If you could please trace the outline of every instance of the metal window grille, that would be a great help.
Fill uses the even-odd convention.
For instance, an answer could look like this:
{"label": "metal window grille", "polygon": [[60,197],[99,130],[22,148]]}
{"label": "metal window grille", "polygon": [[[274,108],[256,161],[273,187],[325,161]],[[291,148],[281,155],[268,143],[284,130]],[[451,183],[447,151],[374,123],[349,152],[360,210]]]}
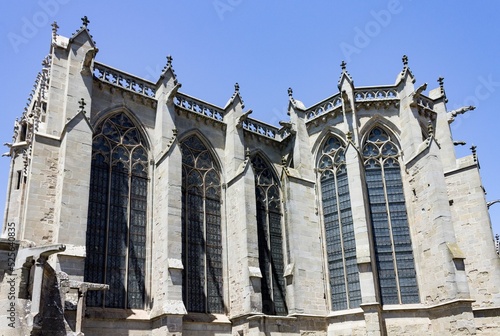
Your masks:
{"label": "metal window grille", "polygon": [[116,308],[132,308],[143,309],[145,302],[146,242],[148,158],[140,132],[125,114],[119,113],[106,118],[97,128],[93,139],[89,205],[86,242],[87,252],[85,263],[85,280],[91,282],[109,284],[110,290],[103,292],[88,292],[87,305]]}
{"label": "metal window grille", "polygon": [[221,216],[221,185],[219,172],[211,155],[206,147],[194,134],[181,143],[182,160],[182,260],[185,267],[183,274],[183,300],[189,312],[224,313],[223,290]]}
{"label": "metal window grille", "polygon": [[330,137],[323,146],[318,168],[320,174],[321,194],[326,245],[331,300],[332,310],[339,310],[359,307],[361,303],[361,295],[356,257],[356,249],[347,173],[344,154],[346,149],[336,137]]}
{"label": "metal window grille", "polygon": [[263,303],[262,312],[271,315],[287,315],[287,310],[285,294],[283,243],[281,205],[278,180],[268,165],[261,156],[255,155],[251,161],[254,169],[257,207],[257,221],[259,256],[259,265],[262,273],[261,286],[262,299]]}
{"label": "metal window grille", "polygon": [[388,134],[380,128],[374,128],[370,133],[363,150],[365,162],[365,170],[372,224],[378,278],[381,300],[383,304],[394,304],[419,303],[419,297],[410,235],[400,168],[398,161],[399,150]]}

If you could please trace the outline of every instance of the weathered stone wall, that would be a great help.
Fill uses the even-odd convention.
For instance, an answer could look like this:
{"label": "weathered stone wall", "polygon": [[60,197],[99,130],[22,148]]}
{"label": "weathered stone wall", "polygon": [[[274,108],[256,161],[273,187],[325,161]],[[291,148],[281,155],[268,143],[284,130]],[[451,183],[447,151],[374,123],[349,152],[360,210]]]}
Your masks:
{"label": "weathered stone wall", "polygon": [[475,300],[473,307],[500,307],[500,260],[495,251],[491,226],[486,204],[483,186],[479,175],[479,171],[473,157],[466,157],[458,162],[458,168],[446,173],[446,179],[450,201],[454,228],[457,238],[457,242],[464,254],[465,271],[471,294],[471,298]]}
{"label": "weathered stone wall", "polygon": [[443,173],[436,144],[432,142],[416,159],[407,166],[409,178],[408,185],[413,195],[407,193],[407,207],[411,209],[409,218],[415,262],[417,270],[419,288],[421,296],[421,302],[428,304],[435,304],[450,300],[469,297],[467,288],[460,283],[463,279],[457,277],[457,270],[453,261],[453,256],[449,249],[456,241],[449,208],[449,202]]}

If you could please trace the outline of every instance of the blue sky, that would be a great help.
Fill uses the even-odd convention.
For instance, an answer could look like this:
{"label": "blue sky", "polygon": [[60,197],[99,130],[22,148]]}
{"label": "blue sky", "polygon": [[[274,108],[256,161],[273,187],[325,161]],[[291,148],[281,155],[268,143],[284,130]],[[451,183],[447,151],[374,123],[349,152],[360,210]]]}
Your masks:
{"label": "blue sky", "polygon": [[[312,1],[212,0],[193,2],[170,1],[107,1],[39,0],[18,2],[4,0],[0,4],[0,27],[2,76],[0,95],[2,110],[0,129],[0,143],[11,142],[15,118],[21,115],[42,60],[48,54],[51,35],[51,22],[58,21],[60,35],[69,36],[81,26],[81,17],[87,15],[90,21],[89,28],[99,48],[97,61],[156,82],[168,54],[172,55],[174,68],[182,85],[181,91],[215,104],[223,106],[232,95],[235,81],[240,84],[240,91],[247,107],[254,111],[252,117],[278,126],[278,120],[287,120],[287,89],[292,86],[295,98],[309,106],[337,92],[340,64],[344,59],[356,86],[393,84],[402,67],[401,56],[406,54],[417,85],[429,83],[428,90],[437,87],[437,77],[444,76],[449,110],[466,105],[476,105],[476,110],[458,117],[451,127],[455,140],[467,141],[466,146],[456,148],[459,157],[469,155],[471,145],[476,144],[487,201],[500,199],[495,137],[500,121],[500,26],[498,19],[500,4],[496,1],[471,2],[467,1]],[[0,205],[4,205],[10,158],[0,158]],[[491,206],[490,211],[494,232],[500,234],[500,204]]]}

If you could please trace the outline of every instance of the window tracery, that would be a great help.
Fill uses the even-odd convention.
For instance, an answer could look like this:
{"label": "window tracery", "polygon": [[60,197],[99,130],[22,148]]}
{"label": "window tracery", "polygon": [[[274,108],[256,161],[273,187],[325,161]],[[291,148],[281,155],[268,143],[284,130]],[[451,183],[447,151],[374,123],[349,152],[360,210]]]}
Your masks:
{"label": "window tracery", "polygon": [[418,303],[419,299],[411,240],[409,229],[399,159],[399,150],[390,135],[381,128],[376,127],[369,134],[363,149],[364,162],[370,209],[378,278],[381,300],[383,304],[395,304]]}
{"label": "window tracery", "polygon": [[358,307],[361,303],[361,295],[356,257],[356,249],[348,180],[345,158],[345,147],[338,138],[332,136],[328,138],[323,146],[318,165],[318,171],[320,175],[321,194],[329,278],[332,310],[348,309]]}
{"label": "window tracery", "polygon": [[257,212],[257,223],[259,254],[259,265],[262,274],[261,285],[261,289],[263,305],[262,312],[269,315],[287,315],[287,311],[285,295],[286,291],[284,279],[284,265],[281,205],[279,187],[278,181],[269,166],[260,155],[256,155],[251,159],[255,177],[255,185]]}
{"label": "window tracery", "polygon": [[116,308],[144,308],[145,300],[145,276],[148,168],[148,158],[144,140],[131,120],[122,112],[106,118],[96,129],[92,146],[92,159],[86,246],[87,255],[85,262],[85,280],[91,282],[108,284],[111,288],[104,292],[88,292],[87,305]]}
{"label": "window tracery", "polygon": [[183,278],[183,299],[188,312],[219,313],[224,313],[223,292],[222,257],[221,217],[221,182],[219,172],[214,160],[206,147],[194,134],[181,143],[182,161],[182,240],[183,244],[182,251],[182,258],[184,267]]}

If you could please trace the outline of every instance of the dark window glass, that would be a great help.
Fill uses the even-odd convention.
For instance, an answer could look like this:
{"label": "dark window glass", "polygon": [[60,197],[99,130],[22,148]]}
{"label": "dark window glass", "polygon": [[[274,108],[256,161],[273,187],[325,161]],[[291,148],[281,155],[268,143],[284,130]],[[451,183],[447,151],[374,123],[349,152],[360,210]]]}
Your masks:
{"label": "dark window glass", "polygon": [[419,299],[413,255],[401,175],[401,170],[398,162],[399,150],[388,134],[380,128],[373,128],[363,149],[365,161],[365,170],[371,216],[377,271],[381,300],[383,304],[395,304],[418,303]]}
{"label": "dark window glass", "polygon": [[221,187],[220,176],[213,159],[205,145],[195,136],[191,136],[181,143],[182,162],[182,259],[184,267],[183,278],[183,299],[188,312],[219,313],[224,313],[223,290],[221,218]]}
{"label": "dark window glass", "polygon": [[86,243],[87,255],[85,262],[85,281],[108,284],[111,288],[106,291],[88,291],[86,305],[117,308],[144,308],[145,300],[145,279],[147,202],[148,160],[143,140],[138,130],[125,114],[119,113],[107,118],[97,128],[93,139],[90,190]]}
{"label": "dark window glass", "polygon": [[285,297],[284,267],[283,244],[281,205],[278,181],[271,169],[261,156],[257,155],[252,158],[252,164],[255,176],[255,185],[257,208],[257,221],[259,256],[259,265],[262,273],[261,286],[262,300],[263,302],[262,313],[272,315],[287,315],[287,309]]}
{"label": "dark window glass", "polygon": [[330,137],[323,146],[318,166],[318,170],[321,175],[320,179],[324,226],[331,298],[332,310],[339,310],[359,307],[361,303],[361,295],[358,269],[356,259],[356,249],[347,173],[345,163],[345,149],[342,143],[335,137]]}

